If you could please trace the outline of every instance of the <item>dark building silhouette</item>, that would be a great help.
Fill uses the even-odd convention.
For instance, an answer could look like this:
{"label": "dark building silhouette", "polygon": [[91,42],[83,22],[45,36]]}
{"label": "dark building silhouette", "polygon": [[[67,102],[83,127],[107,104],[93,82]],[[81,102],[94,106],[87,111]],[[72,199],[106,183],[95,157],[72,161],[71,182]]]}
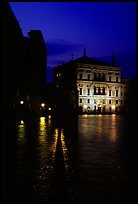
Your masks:
{"label": "dark building silhouette", "polygon": [[21,81],[23,66],[22,68],[23,62],[23,36],[22,31],[17,20],[10,7],[8,3],[3,3],[2,12],[2,30],[1,28],[2,36],[2,90],[3,106],[8,107],[12,106],[13,95],[15,95],[17,90],[17,85],[19,89],[21,85]]}
{"label": "dark building silhouette", "polygon": [[46,76],[47,54],[46,47],[41,31],[37,30],[31,30],[29,33],[28,31],[29,37],[30,38],[24,37],[24,58],[25,56],[24,65],[24,75],[25,83],[22,83],[23,85],[22,89],[27,98],[30,99],[30,103],[32,107],[38,110],[40,106],[41,102],[43,102],[45,99]]}
{"label": "dark building silhouette", "polygon": [[21,99],[24,102],[23,106],[31,109],[35,109],[39,110],[41,101],[45,100],[44,99],[44,95],[46,83],[46,76],[47,56],[47,52],[46,47],[41,31],[37,30],[30,30],[29,37],[24,37],[22,31],[16,18],[9,5],[6,1],[2,6],[2,30],[1,28],[2,36],[2,100],[3,110],[6,111],[13,110],[13,108],[19,108]]}
{"label": "dark building silhouette", "polygon": [[73,63],[73,61],[70,61],[70,62],[54,68],[54,80],[53,85],[55,89],[55,92],[54,97],[55,95],[54,101],[56,105],[57,111],[65,113],[66,111],[67,116],[75,115],[75,112],[77,115],[78,107],[78,93],[76,81],[77,73],[76,64]]}

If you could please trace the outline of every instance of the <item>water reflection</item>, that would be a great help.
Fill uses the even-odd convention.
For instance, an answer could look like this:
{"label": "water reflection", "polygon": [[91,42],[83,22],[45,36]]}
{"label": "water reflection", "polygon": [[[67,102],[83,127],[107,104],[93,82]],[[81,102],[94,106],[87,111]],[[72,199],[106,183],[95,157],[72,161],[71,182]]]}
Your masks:
{"label": "water reflection", "polygon": [[25,131],[25,124],[23,120],[21,120],[18,125],[17,129],[18,133],[18,142],[20,143],[24,143],[25,141],[25,136],[26,132]]}
{"label": "water reflection", "polygon": [[45,117],[40,117],[40,121],[39,126],[40,124],[39,131],[39,141],[40,143],[45,142],[46,138],[46,124]]}
{"label": "water reflection", "polygon": [[[8,194],[5,193],[5,197],[12,198],[12,201],[48,201],[57,200],[57,194],[59,194],[58,198],[60,202],[64,196],[65,201],[74,199],[76,201],[101,201],[102,199],[106,201],[119,199],[121,195],[125,201],[125,197],[128,193],[127,187],[130,191],[130,188],[126,180],[128,175],[123,163],[120,159],[120,155],[122,151],[130,152],[130,142],[127,142],[126,137],[131,141],[130,135],[132,130],[128,130],[129,120],[117,115],[83,115],[79,117],[78,127],[76,122],[74,119],[55,122],[52,116],[42,117],[30,120],[21,121],[12,125],[16,127],[12,129],[11,134],[16,141],[12,140],[13,147],[16,152],[11,151],[7,158],[6,163],[10,163],[7,169],[10,170],[7,182]],[[11,143],[7,142],[7,150],[11,147]]]}
{"label": "water reflection", "polygon": [[67,149],[66,145],[65,140],[64,130],[62,128],[61,130],[61,141],[63,154],[65,167],[67,168],[68,166],[68,160]]}
{"label": "water reflection", "polygon": [[57,145],[58,133],[58,128],[55,128],[54,134],[53,137],[53,142],[51,146],[52,156],[53,160],[54,159]]}
{"label": "water reflection", "polygon": [[111,142],[114,142],[115,143],[117,139],[117,128],[116,115],[114,114],[112,114],[111,121],[111,135],[110,136]]}

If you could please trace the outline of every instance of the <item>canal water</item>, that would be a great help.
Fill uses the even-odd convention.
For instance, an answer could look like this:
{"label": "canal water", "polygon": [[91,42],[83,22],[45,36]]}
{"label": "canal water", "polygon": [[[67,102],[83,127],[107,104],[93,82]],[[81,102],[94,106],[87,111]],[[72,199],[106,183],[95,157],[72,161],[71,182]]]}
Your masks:
{"label": "canal water", "polygon": [[20,202],[29,201],[43,202],[64,201],[70,201],[75,202],[82,201],[134,201],[136,194],[136,120],[133,116],[112,115],[84,115],[78,116],[78,123],[72,119],[67,122],[56,122],[52,116],[40,117],[27,119],[23,118],[17,119],[9,118],[5,120],[3,126],[2,151],[2,201],[16,201]]}

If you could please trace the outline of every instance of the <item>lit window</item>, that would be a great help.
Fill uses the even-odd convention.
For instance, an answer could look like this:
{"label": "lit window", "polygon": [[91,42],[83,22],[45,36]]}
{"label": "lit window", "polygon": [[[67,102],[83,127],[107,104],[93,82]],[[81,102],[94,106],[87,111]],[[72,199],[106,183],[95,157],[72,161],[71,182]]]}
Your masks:
{"label": "lit window", "polygon": [[56,76],[57,77],[61,77],[61,73],[57,73]]}
{"label": "lit window", "polygon": [[114,111],[115,109],[115,105],[112,105],[111,107]]}
{"label": "lit window", "polygon": [[84,105],[85,110],[88,106],[86,105]]}
{"label": "lit window", "polygon": [[99,92],[99,88],[97,86],[96,88],[96,94],[100,93]]}

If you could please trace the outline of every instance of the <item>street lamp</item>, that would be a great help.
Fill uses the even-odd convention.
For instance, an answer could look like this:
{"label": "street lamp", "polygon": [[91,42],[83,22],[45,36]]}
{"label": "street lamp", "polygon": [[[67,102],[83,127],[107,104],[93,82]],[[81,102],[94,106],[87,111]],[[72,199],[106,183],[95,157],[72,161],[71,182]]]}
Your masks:
{"label": "street lamp", "polygon": [[45,106],[44,102],[43,104],[42,102],[41,107],[44,108]]}
{"label": "street lamp", "polygon": [[23,105],[24,103],[24,101],[20,101],[20,104]]}

